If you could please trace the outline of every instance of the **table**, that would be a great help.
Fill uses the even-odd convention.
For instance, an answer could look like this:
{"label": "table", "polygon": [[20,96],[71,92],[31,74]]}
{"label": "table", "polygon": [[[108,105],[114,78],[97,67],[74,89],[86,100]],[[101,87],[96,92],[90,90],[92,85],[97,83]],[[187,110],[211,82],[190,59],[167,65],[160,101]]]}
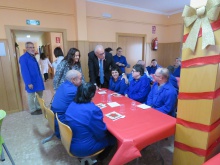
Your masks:
{"label": "table", "polygon": [[[118,144],[118,148],[112,159],[108,165],[122,165],[131,161],[136,158],[141,157],[140,151],[147,146],[155,142],[159,141],[172,135],[175,133],[175,129],[176,119],[160,112],[151,108],[144,110],[140,108],[136,107],[136,110],[131,110],[131,102],[135,102],[134,101],[124,96],[120,97],[116,97],[112,96],[111,98],[112,102],[116,102],[120,104],[124,104],[125,110],[125,118],[117,119],[119,120],[114,121],[104,115],[113,111],[120,113],[120,107],[116,107],[112,108],[113,107],[108,106],[106,102],[107,107],[102,109],[104,117],[104,121],[107,125],[107,129],[117,138]],[[103,101],[103,97],[97,91],[93,100],[95,104],[99,103]],[[113,93],[112,91],[105,89],[102,90],[106,90],[105,99],[107,102],[108,95]],[[141,103],[136,102],[136,105],[139,105]]]}
{"label": "table", "polygon": [[203,164],[204,165],[218,165],[220,162],[220,153],[216,155]]}

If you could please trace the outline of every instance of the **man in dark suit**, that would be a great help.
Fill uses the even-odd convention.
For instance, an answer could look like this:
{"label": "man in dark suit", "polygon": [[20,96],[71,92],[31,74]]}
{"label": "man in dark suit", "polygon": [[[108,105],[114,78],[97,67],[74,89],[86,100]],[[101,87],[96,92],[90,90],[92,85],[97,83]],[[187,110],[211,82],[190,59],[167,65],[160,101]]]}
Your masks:
{"label": "man in dark suit", "polygon": [[102,45],[97,45],[94,50],[88,54],[89,58],[88,56],[89,75],[90,81],[99,87],[106,88],[108,88],[110,76],[111,76],[111,67],[115,66],[115,64],[112,55],[109,53],[104,51],[104,49]]}

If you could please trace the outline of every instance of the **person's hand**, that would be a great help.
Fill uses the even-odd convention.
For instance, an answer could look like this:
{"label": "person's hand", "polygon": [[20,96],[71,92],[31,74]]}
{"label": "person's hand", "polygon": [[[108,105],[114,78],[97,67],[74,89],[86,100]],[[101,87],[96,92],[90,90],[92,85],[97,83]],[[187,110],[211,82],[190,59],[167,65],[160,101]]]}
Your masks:
{"label": "person's hand", "polygon": [[124,73],[122,76],[121,80],[124,79],[125,79],[125,83],[128,84],[128,82],[129,82],[126,74]]}
{"label": "person's hand", "polygon": [[116,65],[119,65],[121,63],[117,62],[116,61]]}
{"label": "person's hand", "polygon": [[28,85],[29,89],[33,89],[33,85],[31,84]]}
{"label": "person's hand", "polygon": [[128,97],[127,93],[126,95],[125,93],[125,97]]}

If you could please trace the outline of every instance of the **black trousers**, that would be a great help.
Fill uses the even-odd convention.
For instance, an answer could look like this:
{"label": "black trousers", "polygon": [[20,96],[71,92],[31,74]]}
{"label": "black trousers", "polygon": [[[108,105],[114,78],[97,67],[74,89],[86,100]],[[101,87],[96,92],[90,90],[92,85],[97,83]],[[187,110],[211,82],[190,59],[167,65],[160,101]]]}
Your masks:
{"label": "black trousers", "polygon": [[104,82],[102,85],[100,82],[100,77],[98,76],[96,80],[96,83],[98,87],[103,88],[107,88],[108,90],[109,84],[109,80],[106,79],[106,77],[104,77]]}
{"label": "black trousers", "polygon": [[48,73],[44,73],[44,80],[46,81],[48,78]]}

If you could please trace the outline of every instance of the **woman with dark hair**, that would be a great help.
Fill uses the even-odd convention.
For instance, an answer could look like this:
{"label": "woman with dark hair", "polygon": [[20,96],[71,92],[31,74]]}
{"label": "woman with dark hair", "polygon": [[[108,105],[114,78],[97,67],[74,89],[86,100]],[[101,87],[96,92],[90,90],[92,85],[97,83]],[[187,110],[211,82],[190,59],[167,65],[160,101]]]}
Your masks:
{"label": "woman with dark hair", "polygon": [[115,144],[115,138],[108,133],[105,123],[103,121],[103,114],[100,108],[95,105],[92,101],[92,99],[95,95],[96,87],[93,83],[84,83],[78,87],[77,93],[75,98],[75,102],[72,102],[67,109],[65,116],[65,123],[72,129],[73,135],[70,150],[71,153],[79,157],[82,157],[91,155],[102,149]]}
{"label": "woman with dark hair", "polygon": [[112,67],[111,72],[112,76],[110,78],[109,85],[109,89],[118,93],[124,95],[124,93],[128,86],[125,82],[125,79],[122,79],[121,73],[122,75],[120,68],[117,66],[114,67]]}
{"label": "woman with dark hair", "polygon": [[39,63],[41,67],[41,71],[44,76],[44,81],[46,82],[48,78],[48,73],[49,67],[48,66],[52,67],[52,66],[49,60],[43,52],[42,54],[41,52],[40,57]]}
{"label": "woman with dark hair", "polygon": [[133,80],[130,81],[130,85],[129,86],[125,92],[125,96],[130,98],[136,101],[143,103],[147,100],[147,97],[149,93],[151,88],[150,85],[150,81],[149,79],[144,72],[144,68],[141,64],[137,64],[133,66],[132,73]]}
{"label": "woman with dark hair", "polygon": [[111,53],[112,55],[113,49],[109,47],[105,49],[105,52]]}
{"label": "woman with dark hair", "polygon": [[56,69],[59,63],[63,60],[64,56],[62,49],[60,47],[56,47],[54,50],[54,54],[57,59],[52,63],[52,67],[55,69]]}
{"label": "woman with dark hair", "polygon": [[84,74],[83,76],[80,60],[80,52],[79,50],[75,48],[71,48],[68,52],[67,54],[57,67],[57,69],[54,78],[53,82],[54,88],[55,91],[65,80],[65,77],[67,72],[72,69],[77,70],[82,73],[82,78],[84,83]]}

